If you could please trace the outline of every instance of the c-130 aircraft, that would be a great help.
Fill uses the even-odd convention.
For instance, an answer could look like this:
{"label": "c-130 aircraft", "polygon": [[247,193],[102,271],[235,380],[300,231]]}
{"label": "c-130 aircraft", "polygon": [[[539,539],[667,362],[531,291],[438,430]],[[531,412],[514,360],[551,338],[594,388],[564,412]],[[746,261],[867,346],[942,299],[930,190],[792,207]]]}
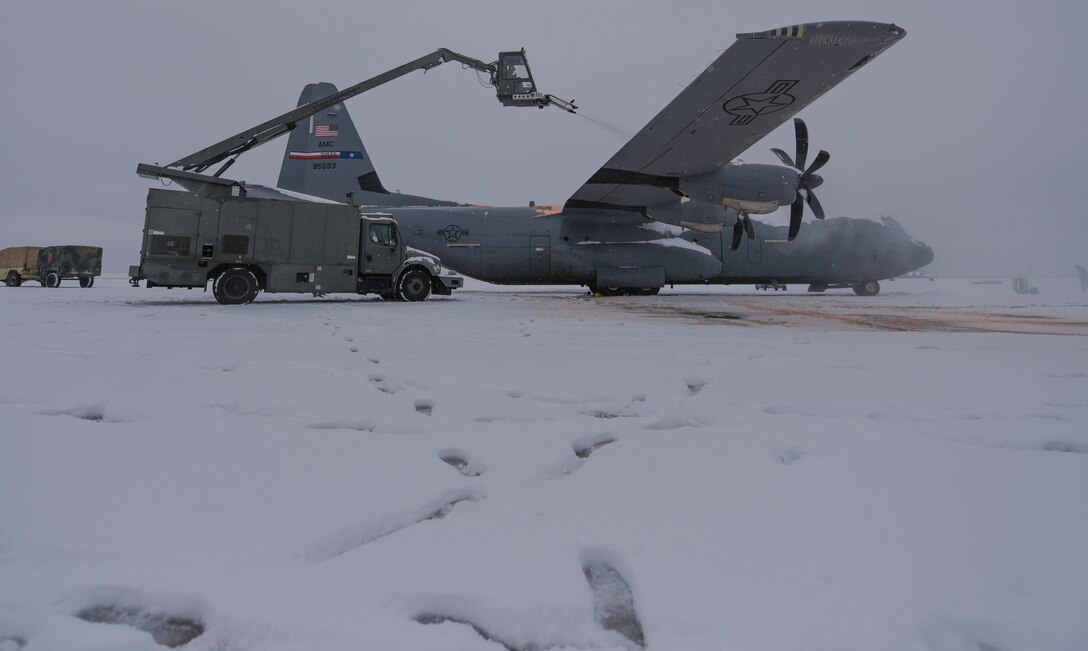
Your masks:
{"label": "c-130 aircraft", "polygon": [[[900,39],[906,31],[892,24],[827,21],[743,34],[561,206],[481,207],[386,191],[346,109],[340,103],[314,116],[307,127],[291,131],[277,186],[282,189],[381,210],[394,216],[408,245],[439,256],[445,266],[468,276],[498,284],[584,285],[600,295],[653,294],[666,284],[807,283],[812,291],[848,286],[861,296],[878,293],[878,280],[908,273],[933,261],[932,249],[912,239],[897,223],[837,218],[801,226],[805,202],[819,221],[825,214],[813,191],[823,180],[816,173],[831,157],[821,150],[808,166],[808,133],[803,121],[795,120],[796,148],[794,157],[775,149],[782,166],[734,162],[735,157]],[[789,228],[754,224],[749,215],[771,213],[788,204],[792,212]],[[308,84],[299,98],[299,107],[338,92],[331,83]]]}

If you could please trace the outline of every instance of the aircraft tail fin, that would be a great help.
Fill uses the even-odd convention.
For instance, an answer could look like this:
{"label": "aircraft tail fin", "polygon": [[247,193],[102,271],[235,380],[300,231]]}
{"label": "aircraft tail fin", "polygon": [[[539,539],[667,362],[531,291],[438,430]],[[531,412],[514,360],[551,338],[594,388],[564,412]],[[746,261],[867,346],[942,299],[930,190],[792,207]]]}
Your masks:
{"label": "aircraft tail fin", "polygon": [[[348,202],[347,192],[358,194],[362,191],[383,194],[389,194],[381,182],[351,118],[343,104],[339,103],[307,119],[290,132],[277,187],[340,202]],[[338,92],[336,86],[326,82],[308,84],[301,94],[297,105],[301,106]]]}
{"label": "aircraft tail fin", "polygon": [[[377,207],[432,206],[454,206],[463,204],[431,198],[388,191],[383,185],[345,106],[340,102],[300,123],[290,133],[279,176],[277,188],[340,202]],[[304,105],[338,92],[336,86],[327,82],[308,84],[301,93],[298,106]]]}

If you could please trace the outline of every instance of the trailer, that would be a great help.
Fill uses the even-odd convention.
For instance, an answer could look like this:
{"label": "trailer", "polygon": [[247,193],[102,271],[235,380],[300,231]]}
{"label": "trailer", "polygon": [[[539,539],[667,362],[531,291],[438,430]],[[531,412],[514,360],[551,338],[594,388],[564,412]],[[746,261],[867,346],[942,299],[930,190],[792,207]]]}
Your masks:
{"label": "trailer", "polygon": [[101,276],[103,248],[99,247],[80,245],[60,245],[43,247],[13,247],[0,250],[0,275],[8,287],[17,287],[27,281],[37,281],[44,287],[59,287],[63,279],[77,279],[81,287],[87,288],[93,286],[95,277]]}
{"label": "trailer", "polygon": [[405,247],[394,219],[382,213],[361,213],[358,208],[343,204],[265,199],[153,189],[148,194],[140,264],[128,269],[132,286],[176,288],[211,288],[217,302],[229,305],[251,303],[261,290],[268,293],[308,293],[317,296],[335,293],[377,294],[387,300],[422,301],[432,294],[447,295],[464,284],[461,277],[442,273],[439,258]]}

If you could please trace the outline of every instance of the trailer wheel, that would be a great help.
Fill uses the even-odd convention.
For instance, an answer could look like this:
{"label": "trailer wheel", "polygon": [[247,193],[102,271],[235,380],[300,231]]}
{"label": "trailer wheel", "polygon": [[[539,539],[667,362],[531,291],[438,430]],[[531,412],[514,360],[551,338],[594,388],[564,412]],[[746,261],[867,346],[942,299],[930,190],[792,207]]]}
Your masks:
{"label": "trailer wheel", "polygon": [[14,271],[10,271],[5,280],[5,284],[9,287],[20,287],[22,280],[18,273]]}
{"label": "trailer wheel", "polygon": [[227,270],[217,278],[213,285],[213,295],[219,303],[226,305],[246,304],[252,302],[258,294],[259,286],[256,276],[250,270],[243,268],[233,268]]}
{"label": "trailer wheel", "polygon": [[79,283],[81,288],[88,288],[93,286],[94,282],[94,277],[85,275],[79,277]]}
{"label": "trailer wheel", "polygon": [[878,294],[880,290],[880,284],[876,281],[866,281],[853,287],[853,290],[857,296],[874,296]]}
{"label": "trailer wheel", "polygon": [[419,268],[413,268],[405,272],[401,277],[397,286],[397,294],[401,300],[411,302],[423,301],[428,297],[431,291],[431,285],[432,281],[429,273]]}
{"label": "trailer wheel", "polygon": [[52,288],[59,287],[61,283],[61,277],[58,272],[54,271],[50,271],[46,276],[45,282],[45,286]]}

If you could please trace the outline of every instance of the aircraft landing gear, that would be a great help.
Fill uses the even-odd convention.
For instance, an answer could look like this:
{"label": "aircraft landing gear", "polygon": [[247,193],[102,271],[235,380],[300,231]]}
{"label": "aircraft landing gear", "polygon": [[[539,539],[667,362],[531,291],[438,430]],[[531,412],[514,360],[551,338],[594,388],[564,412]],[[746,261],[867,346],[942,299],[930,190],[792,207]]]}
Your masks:
{"label": "aircraft landing gear", "polygon": [[653,296],[658,294],[661,288],[657,287],[628,288],[622,287],[597,287],[590,284],[589,289],[591,295],[605,297],[628,296]]}
{"label": "aircraft landing gear", "polygon": [[853,287],[854,293],[859,296],[874,296],[878,294],[880,290],[880,284],[876,281],[866,281]]}

